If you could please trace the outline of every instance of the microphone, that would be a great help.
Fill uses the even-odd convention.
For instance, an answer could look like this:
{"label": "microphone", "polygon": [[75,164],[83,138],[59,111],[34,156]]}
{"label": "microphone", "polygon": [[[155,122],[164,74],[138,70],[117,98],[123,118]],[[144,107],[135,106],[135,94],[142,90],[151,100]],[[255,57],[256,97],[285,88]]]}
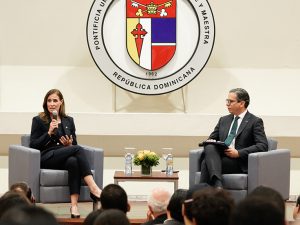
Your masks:
{"label": "microphone", "polygon": [[58,112],[55,110],[53,110],[52,113],[53,119],[57,120]]}
{"label": "microphone", "polygon": [[[54,120],[57,120],[58,114],[59,113],[55,110],[52,111],[52,116]],[[57,128],[54,128],[53,131],[54,134],[58,133],[57,132]]]}
{"label": "microphone", "polygon": [[204,140],[202,143],[201,141],[198,145],[199,147],[203,147],[205,142]]}

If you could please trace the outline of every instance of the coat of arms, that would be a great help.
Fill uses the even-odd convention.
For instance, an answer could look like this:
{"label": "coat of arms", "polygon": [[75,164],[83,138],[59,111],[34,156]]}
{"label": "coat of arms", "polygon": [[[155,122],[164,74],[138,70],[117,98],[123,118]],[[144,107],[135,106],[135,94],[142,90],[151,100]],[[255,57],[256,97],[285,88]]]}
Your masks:
{"label": "coat of arms", "polygon": [[172,58],[176,49],[176,0],[126,0],[126,7],[127,27],[126,31],[127,39],[127,49],[130,56],[136,64],[148,70],[156,70],[166,65]]}

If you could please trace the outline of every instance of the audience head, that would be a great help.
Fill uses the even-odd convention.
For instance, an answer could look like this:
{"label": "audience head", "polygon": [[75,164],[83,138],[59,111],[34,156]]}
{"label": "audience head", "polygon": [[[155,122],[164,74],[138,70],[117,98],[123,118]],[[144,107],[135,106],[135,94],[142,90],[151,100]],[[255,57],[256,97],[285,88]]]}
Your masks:
{"label": "audience head", "polygon": [[296,201],[296,205],[293,210],[293,219],[295,220],[299,220],[300,218],[300,196],[298,196]]}
{"label": "audience head", "polygon": [[58,223],[56,219],[52,213],[41,207],[36,206],[32,205],[24,205],[24,206],[13,208],[9,210],[4,213],[1,219],[4,221],[13,222],[20,225],[58,225]]}
{"label": "audience head", "polygon": [[266,200],[274,202],[274,204],[278,206],[281,211],[284,215],[285,217],[285,203],[283,198],[279,192],[269,187],[261,186],[259,186],[253,190],[248,196],[248,198],[251,197],[258,197],[265,198]]}
{"label": "audience head", "polygon": [[110,184],[106,186],[105,186],[101,193],[100,198],[100,200],[102,207],[103,210],[110,209],[118,209],[126,213],[129,211],[130,211],[130,206],[128,202],[128,198],[126,193],[124,189],[120,186],[116,184]]}
{"label": "audience head", "polygon": [[26,205],[30,205],[31,203],[28,199],[24,194],[10,191],[9,191],[0,197],[0,220],[4,213],[12,208],[21,206]]}
{"label": "audience head", "polygon": [[103,209],[100,209],[93,211],[90,213],[88,215],[84,220],[83,225],[93,225],[96,219],[103,211]]}
{"label": "audience head", "polygon": [[199,183],[201,184],[197,184],[190,187],[187,192],[186,199],[183,204],[182,207],[182,214],[184,218],[185,224],[192,224],[192,218],[193,218],[191,213],[191,209],[193,198],[193,194],[198,191],[206,188],[210,188],[210,186],[206,183]]}
{"label": "audience head", "polygon": [[21,224],[17,223],[9,221],[0,221],[0,225],[19,225]]}
{"label": "audience head", "polygon": [[170,215],[171,218],[181,222],[183,222],[182,210],[181,209],[183,203],[186,198],[187,192],[188,191],[183,189],[179,189],[174,192],[174,193],[171,197],[171,198],[167,207],[167,210]]}
{"label": "audience head", "polygon": [[94,223],[94,225],[130,225],[130,223],[124,212],[121,211],[117,209],[106,209],[108,210],[104,210],[99,216],[98,215]]}
{"label": "audience head", "polygon": [[227,191],[213,188],[207,188],[202,190],[201,190],[194,193],[193,198],[191,209],[193,220],[196,225],[228,225],[230,218],[234,205],[234,200]]}
{"label": "audience head", "polygon": [[262,197],[254,196],[252,197],[248,197],[240,202],[234,210],[232,216],[231,221],[231,225],[251,225],[255,224],[272,225],[285,225],[285,218],[283,213],[281,209],[274,202]]}
{"label": "audience head", "polygon": [[25,195],[31,202],[31,203],[35,203],[35,199],[33,194],[32,193],[31,189],[26,182],[17,182],[19,183],[15,183],[10,186],[10,191],[15,192],[21,193]]}
{"label": "audience head", "polygon": [[166,213],[168,204],[171,196],[170,197],[170,193],[165,189],[161,187],[156,187],[158,188],[154,188],[151,193],[148,200],[148,207],[152,214],[157,215],[158,215]]}

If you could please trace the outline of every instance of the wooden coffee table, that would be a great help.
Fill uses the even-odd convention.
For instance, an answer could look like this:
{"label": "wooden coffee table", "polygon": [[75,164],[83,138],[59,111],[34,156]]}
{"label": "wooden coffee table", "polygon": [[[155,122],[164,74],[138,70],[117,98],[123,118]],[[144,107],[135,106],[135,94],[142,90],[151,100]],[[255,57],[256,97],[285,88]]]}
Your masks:
{"label": "wooden coffee table", "polygon": [[152,171],[152,175],[147,176],[143,175],[142,176],[140,171],[133,171],[132,175],[125,175],[124,171],[115,171],[114,178],[114,182],[115,184],[119,184],[119,182],[135,181],[144,182],[173,182],[174,184],[174,191],[178,189],[178,179],[179,181],[178,173],[173,173],[173,175],[166,175],[166,173],[165,172],[157,171]]}

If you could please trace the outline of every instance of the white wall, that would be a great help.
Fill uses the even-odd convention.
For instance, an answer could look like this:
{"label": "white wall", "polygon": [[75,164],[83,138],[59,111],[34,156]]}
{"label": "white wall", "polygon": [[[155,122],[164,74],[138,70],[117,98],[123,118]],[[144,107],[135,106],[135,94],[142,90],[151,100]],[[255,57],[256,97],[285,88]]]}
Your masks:
{"label": "white wall", "polygon": [[88,50],[85,31],[87,17],[92,0],[39,1],[35,0],[21,1],[0,1],[0,134],[20,134],[29,132],[32,116],[42,109],[41,104],[46,91],[54,87],[61,89],[66,99],[67,109],[76,119],[78,134],[94,134],[189,135],[207,135],[213,128],[219,116],[227,113],[224,102],[229,88],[242,87],[248,90],[251,96],[250,111],[263,117],[269,136],[300,137],[299,123],[300,107],[298,101],[300,97],[299,85],[300,81],[300,31],[297,27],[300,17],[300,0],[288,0],[284,2],[277,0],[227,1],[210,1],[216,24],[216,38],[213,52],[207,66],[198,77],[182,90],[160,96],[142,96],[129,93],[114,87],[98,70],[94,64]]}

